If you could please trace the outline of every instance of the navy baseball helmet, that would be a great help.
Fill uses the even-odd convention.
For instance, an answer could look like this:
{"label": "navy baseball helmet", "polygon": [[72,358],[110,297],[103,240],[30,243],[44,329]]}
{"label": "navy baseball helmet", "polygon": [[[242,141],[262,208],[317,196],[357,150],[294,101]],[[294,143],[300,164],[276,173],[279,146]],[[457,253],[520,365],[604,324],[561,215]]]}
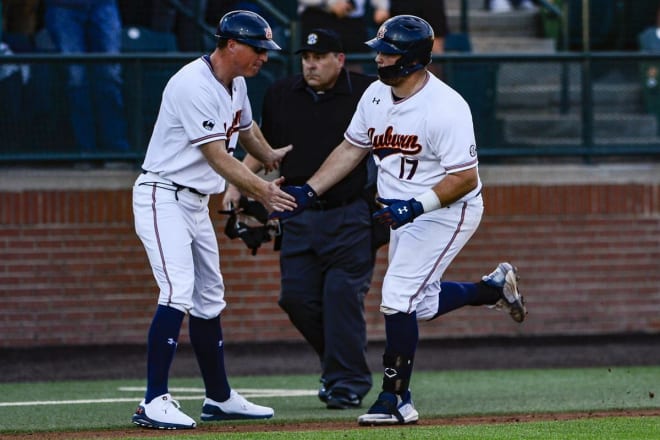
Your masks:
{"label": "navy baseball helmet", "polygon": [[263,49],[272,50],[281,50],[281,47],[272,40],[272,31],[270,26],[266,20],[258,14],[251,11],[243,10],[236,10],[228,13],[223,16],[219,22],[216,33],[216,37],[223,39],[232,39],[244,44]]}
{"label": "navy baseball helmet", "polygon": [[412,15],[399,15],[386,20],[378,29],[376,37],[364,43],[377,52],[388,54],[398,54],[403,55],[396,64],[378,69],[379,77],[390,78],[406,76],[425,67],[431,60],[431,52],[434,40],[434,32],[429,23],[423,19]]}

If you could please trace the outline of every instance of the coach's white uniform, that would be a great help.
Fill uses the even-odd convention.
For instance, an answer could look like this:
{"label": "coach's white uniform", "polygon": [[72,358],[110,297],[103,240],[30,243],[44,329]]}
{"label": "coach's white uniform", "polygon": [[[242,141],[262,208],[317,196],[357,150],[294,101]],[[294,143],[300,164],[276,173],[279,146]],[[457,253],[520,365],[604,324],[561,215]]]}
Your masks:
{"label": "coach's white uniform", "polygon": [[[378,193],[381,198],[407,200],[425,193],[449,174],[476,167],[478,163],[471,112],[468,105],[460,95],[432,74],[427,73],[426,81],[420,90],[405,99],[394,101],[391,87],[379,81],[374,82],[364,93],[345,135],[347,141],[359,147],[372,148],[378,167]],[[483,202],[481,196],[481,180],[477,187],[458,201],[448,206],[422,214],[413,221],[391,232],[389,248],[389,266],[383,282],[381,310],[387,313],[417,311],[417,319],[430,319],[437,311],[441,277],[452,261],[477,229],[483,213]]]}
{"label": "coach's white uniform", "polygon": [[229,153],[235,150],[239,130],[248,129],[252,123],[252,114],[244,78],[239,76],[233,80],[231,93],[214,77],[208,56],[204,56],[186,65],[171,78],[165,88],[158,116],[142,168],[144,172],[137,178],[133,190],[133,206],[136,232],[143,243],[160,290],[158,304],[175,308],[199,318],[208,319],[216,317],[225,308],[223,279],[219,271],[219,254],[217,240],[208,211],[209,195],[224,192],[225,180],[213,170],[199,149],[202,144],[217,140],[225,140]]}

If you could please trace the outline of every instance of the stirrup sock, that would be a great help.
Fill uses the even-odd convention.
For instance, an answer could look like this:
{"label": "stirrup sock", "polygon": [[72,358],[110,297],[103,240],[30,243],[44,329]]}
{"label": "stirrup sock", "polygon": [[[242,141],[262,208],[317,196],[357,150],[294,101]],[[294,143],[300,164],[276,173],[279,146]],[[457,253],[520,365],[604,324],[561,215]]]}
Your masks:
{"label": "stirrup sock", "polygon": [[167,306],[159,305],[156,311],[150,327],[148,335],[147,358],[147,389],[145,395],[145,402],[148,403],[154,398],[168,392],[168,379],[170,367],[175,355],[177,344],[182,322],[185,316],[183,312]]}
{"label": "stirrup sock", "polygon": [[231,389],[227,377],[224,360],[224,345],[220,320],[220,316],[210,319],[205,319],[189,316],[189,332],[190,338],[200,369],[205,386],[207,397],[218,402],[225,402],[230,396]]}

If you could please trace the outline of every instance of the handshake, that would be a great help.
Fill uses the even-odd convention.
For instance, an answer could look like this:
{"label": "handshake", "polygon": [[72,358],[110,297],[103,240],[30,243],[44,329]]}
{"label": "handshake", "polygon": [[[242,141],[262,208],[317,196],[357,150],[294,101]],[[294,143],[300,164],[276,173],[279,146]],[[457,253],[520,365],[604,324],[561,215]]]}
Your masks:
{"label": "handshake", "polygon": [[317,193],[314,190],[308,183],[301,186],[283,186],[281,189],[295,198],[296,208],[290,211],[274,211],[269,215],[268,219],[277,219],[282,221],[295,216],[302,212],[305,209],[311,206],[318,197]]}
{"label": "handshake", "polygon": [[[377,198],[377,201],[386,206],[372,214],[372,218],[378,222],[396,229],[408,223],[412,222],[415,218],[424,213],[424,208],[422,203],[413,198],[408,200],[390,199]],[[269,219],[277,219],[283,221],[295,216],[311,206],[318,197],[314,189],[308,184],[300,186],[283,186],[282,190],[293,196],[297,205],[296,208],[290,211],[274,211],[269,215]]]}

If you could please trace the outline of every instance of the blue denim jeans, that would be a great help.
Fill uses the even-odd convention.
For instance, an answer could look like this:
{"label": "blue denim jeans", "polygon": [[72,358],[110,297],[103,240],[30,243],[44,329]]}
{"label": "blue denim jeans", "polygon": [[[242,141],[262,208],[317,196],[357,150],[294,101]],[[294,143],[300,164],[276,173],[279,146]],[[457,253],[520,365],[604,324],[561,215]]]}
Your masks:
{"label": "blue denim jeans", "polygon": [[[126,124],[122,91],[121,65],[117,63],[95,63],[86,65],[80,64],[71,64],[68,68],[68,78],[67,89],[74,136],[81,153],[93,153],[101,149],[108,152],[128,152],[129,148],[126,136]],[[116,0],[83,0],[62,6],[48,3],[45,12],[45,23],[56,47],[64,54],[91,52],[119,53],[121,49],[121,32],[122,26]]]}

